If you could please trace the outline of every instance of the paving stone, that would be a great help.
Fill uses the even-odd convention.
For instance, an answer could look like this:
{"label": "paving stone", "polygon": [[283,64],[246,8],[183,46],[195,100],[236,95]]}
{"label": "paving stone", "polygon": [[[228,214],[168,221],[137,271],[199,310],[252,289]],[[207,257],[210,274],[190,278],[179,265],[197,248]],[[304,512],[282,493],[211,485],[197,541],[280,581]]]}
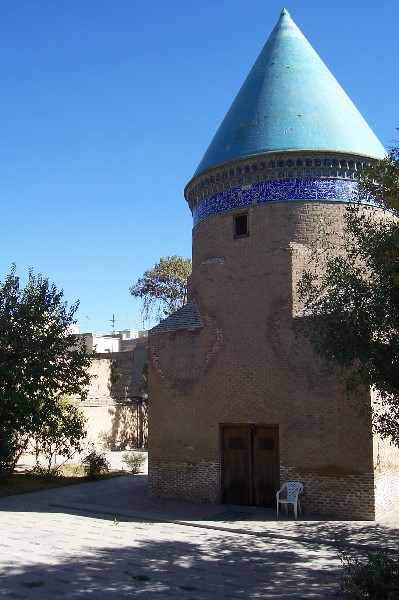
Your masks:
{"label": "paving stone", "polygon": [[[66,495],[73,506],[64,506],[61,490],[10,499],[0,499],[0,526],[2,534],[0,545],[1,598],[37,600],[55,600],[66,597],[70,600],[109,600],[164,597],[195,600],[269,597],[299,599],[333,598],[338,588],[339,556],[333,537],[339,528],[345,529],[345,541],[375,544],[377,539],[398,545],[399,532],[394,528],[383,530],[374,524],[325,523],[258,521],[233,522],[231,531],[213,527],[212,515],[222,512],[220,507],[197,507],[203,521],[187,521],[185,525],[173,522],[173,503],[158,502],[154,521],[149,521],[151,502],[146,516],[142,522],[129,510],[117,504],[122,492],[118,488],[118,480],[113,480],[114,514],[101,514],[101,482],[82,489],[67,490]],[[106,485],[107,511],[110,507],[111,487]],[[182,508],[195,517],[195,506]],[[97,504],[89,504],[94,489]],[[176,503],[175,515],[182,510],[181,503]],[[164,520],[160,519],[160,504],[164,511]],[[140,512],[146,508],[141,498]],[[210,518],[204,521],[206,509]],[[134,483],[132,494],[138,489]],[[53,507],[54,502],[63,506]],[[127,490],[124,480],[124,495]]]}

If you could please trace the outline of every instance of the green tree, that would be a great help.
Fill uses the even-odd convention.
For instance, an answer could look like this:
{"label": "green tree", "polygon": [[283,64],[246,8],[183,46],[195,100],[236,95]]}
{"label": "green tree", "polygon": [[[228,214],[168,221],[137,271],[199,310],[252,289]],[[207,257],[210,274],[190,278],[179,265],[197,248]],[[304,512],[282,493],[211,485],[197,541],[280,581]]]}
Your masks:
{"label": "green tree", "polygon": [[59,469],[63,463],[54,465],[57,456],[63,457],[64,462],[71,459],[78,452],[82,452],[83,448],[82,440],[86,435],[86,419],[78,407],[64,399],[60,399],[53,407],[51,412],[47,416],[46,420],[40,425],[34,435],[35,448],[37,459],[39,454],[43,454],[47,461],[46,471],[49,475],[53,469]]}
{"label": "green tree", "polygon": [[148,269],[136,283],[130,287],[130,292],[134,298],[139,298],[143,301],[142,312],[143,318],[147,320],[154,314],[156,318],[161,318],[173,313],[187,302],[187,279],[191,273],[192,268],[191,259],[184,258],[177,256],[167,256],[159,261],[152,269]]}
{"label": "green tree", "polygon": [[[347,206],[343,244],[338,255],[329,245],[327,234],[322,245],[315,254],[314,262],[319,266],[320,253],[327,256],[321,274],[316,268],[306,271],[299,286],[301,296],[305,301],[304,331],[310,338],[316,352],[325,358],[330,365],[342,375],[351,394],[366,387],[375,391],[376,402],[371,413],[375,430],[383,437],[399,446],[399,219],[399,149],[394,147],[386,158],[373,164],[367,169],[360,185],[360,200],[374,202],[368,206],[358,203]],[[370,408],[364,405],[363,409],[370,412]]]}
{"label": "green tree", "polygon": [[63,293],[40,274],[35,276],[30,269],[27,285],[22,287],[14,264],[11,271],[0,287],[0,472],[11,472],[30,437],[35,437],[58,410],[60,399],[72,395],[85,398],[90,377],[88,370],[91,355],[87,352],[84,340],[78,339],[71,331],[71,326],[76,322],[74,316],[78,306],[78,302],[69,307],[63,299]]}

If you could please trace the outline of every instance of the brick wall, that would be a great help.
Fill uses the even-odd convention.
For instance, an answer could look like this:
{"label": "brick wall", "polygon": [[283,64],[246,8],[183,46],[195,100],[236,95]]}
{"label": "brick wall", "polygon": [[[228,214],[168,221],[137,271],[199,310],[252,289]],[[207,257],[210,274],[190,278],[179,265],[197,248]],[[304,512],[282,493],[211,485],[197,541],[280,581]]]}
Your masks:
{"label": "brick wall", "polygon": [[149,483],[148,490],[150,496],[160,496],[178,498],[196,502],[220,502],[220,468],[219,463],[206,461],[175,463],[177,462],[159,461],[152,460],[149,466]]}
{"label": "brick wall", "polygon": [[[174,471],[184,472],[184,465],[205,463],[221,465],[219,424],[278,424],[280,433],[281,482],[293,468],[305,482],[308,510],[369,519],[374,513],[373,471],[373,450],[371,424],[352,407],[343,386],[313,352],[309,343],[295,331],[301,306],[297,293],[297,281],[308,264],[311,244],[316,243],[326,224],[335,231],[338,244],[345,206],[340,204],[287,202],[249,207],[249,237],[233,239],[233,213],[229,212],[208,219],[198,224],[193,231],[193,273],[190,279],[189,299],[195,298],[204,324],[203,329],[151,333],[149,338],[150,464],[156,465],[156,479],[150,485],[151,493],[184,496],[186,484],[169,486],[167,481],[162,481],[162,469],[168,481]],[[220,493],[220,475],[209,491],[209,480],[203,475],[201,498],[215,499]],[[200,471],[195,477],[195,487],[200,495]],[[369,403],[369,394],[365,393],[363,400]],[[319,502],[320,493],[324,495],[324,503]],[[364,501],[358,503],[360,493]]]}
{"label": "brick wall", "polygon": [[280,472],[281,482],[293,480],[300,480],[304,485],[304,491],[300,498],[303,513],[330,515],[335,517],[371,520],[376,519],[374,495],[374,476],[373,472],[361,474],[341,469],[336,465],[325,465],[324,468],[315,469],[311,468],[305,469],[300,467],[287,467],[281,466]]}
{"label": "brick wall", "polygon": [[377,519],[398,507],[399,489],[399,469],[397,466],[388,470],[376,473],[375,480],[375,494],[376,516]]}
{"label": "brick wall", "polygon": [[377,518],[398,507],[399,496],[399,449],[391,444],[386,440],[381,440],[378,435],[374,437],[374,458],[375,480],[375,492],[376,516]]}

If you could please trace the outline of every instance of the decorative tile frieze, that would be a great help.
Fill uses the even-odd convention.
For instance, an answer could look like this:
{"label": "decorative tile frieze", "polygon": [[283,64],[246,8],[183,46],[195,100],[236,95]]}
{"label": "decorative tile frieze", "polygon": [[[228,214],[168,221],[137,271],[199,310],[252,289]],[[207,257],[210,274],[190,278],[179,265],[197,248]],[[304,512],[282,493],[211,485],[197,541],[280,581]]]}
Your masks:
{"label": "decorative tile frieze", "polygon": [[193,221],[194,226],[201,221],[207,218],[223,212],[249,206],[253,204],[261,204],[270,202],[293,201],[319,201],[352,202],[358,200],[358,185],[357,181],[345,179],[323,178],[319,179],[315,178],[294,178],[292,179],[283,179],[272,181],[266,181],[225,190],[211,196],[196,206],[193,211]]}
{"label": "decorative tile frieze", "polygon": [[250,194],[241,191],[241,188],[236,188],[234,189],[221,192],[205,200],[200,204],[196,206],[193,212],[193,225],[195,226],[198,222],[203,220],[218,213],[247,206],[252,204],[252,200]]}
{"label": "decorative tile frieze", "polygon": [[232,190],[239,186],[246,184],[253,184],[263,181],[270,181],[294,179],[305,179],[321,177],[330,179],[335,178],[356,181],[365,167],[374,161],[368,157],[349,154],[319,152],[315,151],[311,152],[286,151],[278,153],[269,153],[236,160],[224,165],[220,165],[197,176],[186,186],[185,195],[192,211],[205,200],[226,190]]}

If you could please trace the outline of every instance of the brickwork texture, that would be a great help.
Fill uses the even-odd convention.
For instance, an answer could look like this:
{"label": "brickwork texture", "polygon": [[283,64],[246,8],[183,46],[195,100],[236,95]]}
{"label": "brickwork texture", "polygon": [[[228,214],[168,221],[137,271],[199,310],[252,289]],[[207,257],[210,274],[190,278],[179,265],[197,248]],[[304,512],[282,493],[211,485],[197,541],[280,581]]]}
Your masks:
{"label": "brickwork texture", "polygon": [[[222,481],[220,428],[223,423],[279,425],[280,482],[293,478],[305,483],[303,504],[306,511],[324,514],[369,519],[389,508],[383,489],[391,485],[399,465],[398,454],[391,455],[389,468],[380,464],[378,476],[375,472],[375,450],[370,422],[360,416],[348,400],[344,387],[313,352],[308,341],[297,332],[301,308],[297,292],[297,283],[308,264],[312,245],[316,243],[326,225],[335,233],[338,248],[345,204],[294,201],[250,206],[248,210],[249,236],[235,239],[233,229],[234,210],[201,221],[193,230],[193,272],[189,282],[189,300],[195,299],[203,324],[202,328],[171,331],[152,331],[149,337],[149,466],[151,494],[205,501],[220,501]],[[366,391],[364,401],[371,401]]]}

